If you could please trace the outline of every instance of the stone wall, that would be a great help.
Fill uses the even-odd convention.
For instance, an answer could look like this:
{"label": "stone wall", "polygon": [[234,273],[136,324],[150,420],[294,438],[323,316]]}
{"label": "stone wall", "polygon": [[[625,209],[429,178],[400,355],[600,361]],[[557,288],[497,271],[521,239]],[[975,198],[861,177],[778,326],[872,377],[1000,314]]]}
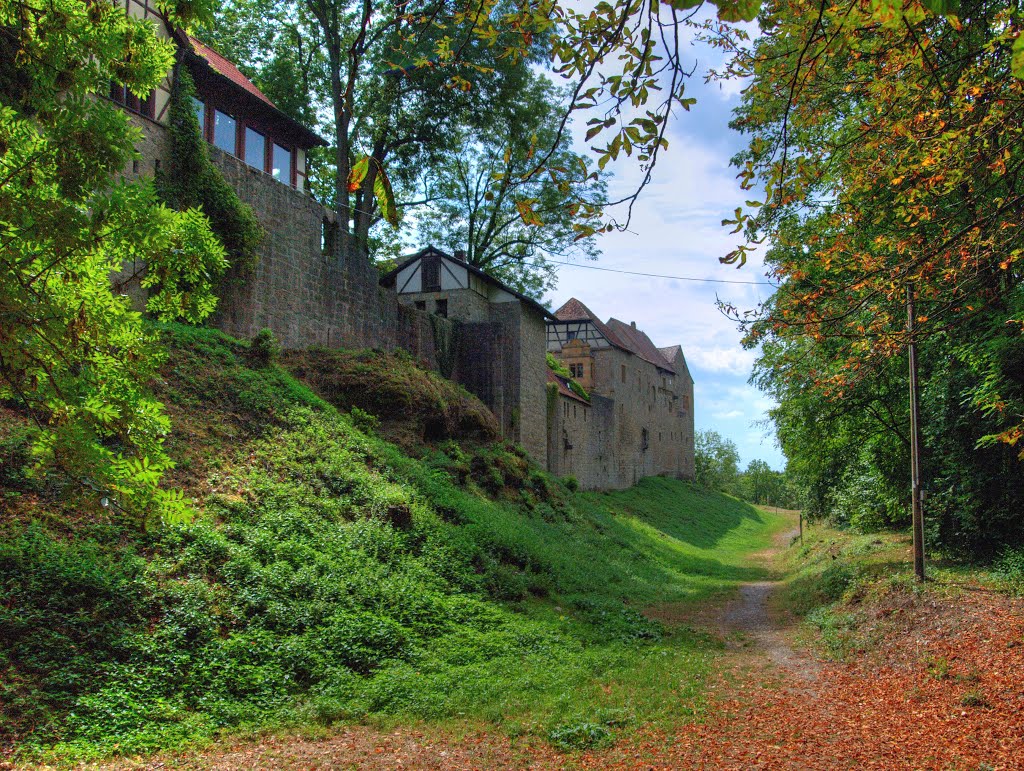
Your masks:
{"label": "stone wall", "polygon": [[630,485],[622,483],[613,471],[616,467],[615,443],[608,440],[614,435],[615,402],[598,395],[592,395],[590,405],[560,394],[548,403],[548,471],[559,477],[574,476],[583,490],[621,489]]}
{"label": "stone wall", "polygon": [[518,327],[519,338],[518,381],[519,400],[518,407],[518,440],[529,455],[542,463],[547,442],[546,399],[547,366],[546,359],[546,331],[544,318],[538,313],[518,302],[497,304],[491,307],[516,306],[520,320]]}
{"label": "stone wall", "polygon": [[[649,362],[617,348],[592,349],[586,363],[570,343],[567,362],[584,364],[592,404],[584,420],[578,408],[575,412],[564,403],[572,401],[561,395],[560,414],[549,417],[548,463],[554,473],[575,475],[586,489],[602,488],[621,489],[632,485],[645,477],[657,475],[693,479],[693,447],[692,382],[686,374],[672,377]],[[564,447],[566,435],[572,447],[571,451]],[[581,454],[577,447],[587,448]]]}

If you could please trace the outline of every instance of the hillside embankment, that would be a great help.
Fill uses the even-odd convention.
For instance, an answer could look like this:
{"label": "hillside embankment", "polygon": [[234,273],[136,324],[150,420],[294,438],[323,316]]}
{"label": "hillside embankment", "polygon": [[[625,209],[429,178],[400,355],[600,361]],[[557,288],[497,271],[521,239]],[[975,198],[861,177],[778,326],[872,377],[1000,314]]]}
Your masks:
{"label": "hillside embankment", "polygon": [[116,758],[125,766],[157,762],[126,759],[267,735],[350,736],[361,746],[423,730],[460,738],[491,737],[514,753],[527,746],[556,758],[611,745],[637,732],[702,719],[709,705],[708,679],[724,649],[716,635],[644,613],[653,606],[697,607],[746,583],[771,578],[768,567],[748,560],[786,526],[784,518],[674,480],[652,479],[622,493],[584,494],[533,466],[519,449],[495,441],[493,419],[474,397],[402,357],[368,352],[272,356],[214,331],[168,326],[162,333],[171,353],[155,388],[173,423],[166,447],[177,465],[165,480],[194,501],[193,522],[145,528],[115,507],[103,507],[97,492],[62,478],[29,475],[31,425],[8,405],[0,418],[0,763],[58,766]]}

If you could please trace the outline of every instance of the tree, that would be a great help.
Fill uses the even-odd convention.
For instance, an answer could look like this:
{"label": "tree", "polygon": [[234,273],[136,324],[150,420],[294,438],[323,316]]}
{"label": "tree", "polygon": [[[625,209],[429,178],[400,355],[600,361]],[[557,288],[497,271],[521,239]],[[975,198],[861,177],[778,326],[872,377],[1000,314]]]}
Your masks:
{"label": "tree", "polygon": [[1014,48],[1020,48],[1018,22],[1000,3],[962,3],[960,18],[928,16],[916,5],[900,4],[887,19],[870,14],[860,4],[772,3],[761,16],[765,35],[733,63],[754,76],[735,123],[751,135],[748,149],[736,159],[747,184],[764,186],[765,204],[754,218],[735,217],[751,238],[772,240],[765,259],[781,286],[769,301],[744,318],[748,344],[762,347],[754,379],[780,402],[773,416],[791,468],[808,485],[811,511],[867,528],[905,523],[909,503],[906,389],[906,288],[912,283],[918,296],[916,332],[921,369],[930,537],[947,548],[982,552],[1014,538],[1020,527],[1021,467],[1012,458],[1024,416],[1022,393],[1024,306],[1020,280],[1021,129],[1022,82],[1012,76]]}
{"label": "tree", "polygon": [[[548,164],[553,167],[548,173],[534,173],[532,157],[539,147],[549,146],[557,133],[564,108],[557,93],[548,80],[527,70],[513,100],[492,107],[490,125],[478,131],[464,131],[460,149],[439,158],[437,163],[426,171],[423,198],[430,202],[417,216],[420,243],[437,243],[452,250],[465,249],[467,261],[528,295],[539,298],[556,283],[556,267],[545,260],[550,257],[595,259],[598,253],[597,234],[581,235],[575,226],[586,223],[598,226],[605,193],[604,178],[593,174],[589,160],[573,152],[565,135]],[[563,172],[556,181],[554,168]]]}
{"label": "tree", "polygon": [[[770,339],[800,338],[829,348],[830,358],[821,357],[812,382],[825,394],[840,399],[859,381],[871,378],[907,348],[905,293],[912,284],[920,300],[915,335],[919,341],[969,329],[998,328],[1001,336],[1018,337],[1024,330],[1021,284],[1024,237],[1018,224],[1022,198],[1024,82],[1012,76],[1015,49],[1019,50],[1019,19],[1002,3],[983,0],[961,3],[961,17],[929,16],[916,2],[896,4],[880,15],[853,1],[833,5],[803,1],[767,4],[760,20],[766,34],[736,57],[733,67],[754,77],[734,125],[751,135],[749,149],[737,158],[746,186],[763,185],[766,201],[755,219],[739,214],[735,221],[753,239],[771,238],[770,269],[782,285],[774,299],[748,317],[751,344]],[[1001,426],[992,436],[1014,445],[1024,431],[1024,403],[1006,396],[1015,390],[1002,365],[990,364],[990,376],[973,398],[988,414],[999,414]],[[953,354],[974,356],[956,345]],[[743,259],[742,249],[728,259]],[[803,345],[789,350],[802,356]]]}
{"label": "tree", "polygon": [[735,444],[713,430],[697,431],[695,439],[695,480],[697,484],[710,490],[737,492],[736,488],[739,476],[739,454]]}
{"label": "tree", "polygon": [[[10,399],[28,412],[38,429],[34,450],[38,472],[65,471],[70,479],[84,479],[138,514],[182,514],[181,498],[157,488],[161,473],[169,464],[161,446],[168,424],[159,404],[145,390],[161,357],[157,340],[125,296],[113,293],[112,280],[126,262],[146,263],[142,284],[150,290],[149,309],[162,319],[200,320],[213,309],[212,282],[226,266],[224,254],[204,216],[195,210],[176,213],[157,203],[151,184],[125,182],[119,175],[133,155],[138,135],[123,112],[94,94],[106,92],[113,79],[143,97],[163,78],[173,61],[173,45],[157,39],[152,23],[127,16],[120,6],[74,0],[4,0],[0,5],[0,385],[0,399]],[[168,3],[165,7],[174,24],[189,25],[199,8],[195,3]]]}

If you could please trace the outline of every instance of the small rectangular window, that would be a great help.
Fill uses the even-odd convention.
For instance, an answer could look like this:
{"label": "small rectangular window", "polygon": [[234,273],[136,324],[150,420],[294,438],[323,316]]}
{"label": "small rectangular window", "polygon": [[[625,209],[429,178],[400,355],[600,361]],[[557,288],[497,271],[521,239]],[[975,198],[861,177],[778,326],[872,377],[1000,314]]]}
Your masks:
{"label": "small rectangular window", "polygon": [[626,383],[626,365],[622,364],[624,365],[621,365],[621,379],[622,383]]}
{"label": "small rectangular window", "polygon": [[285,184],[291,185],[291,151],[275,143],[273,144],[272,165],[272,174],[275,179]]}
{"label": "small rectangular window", "polygon": [[237,121],[229,115],[218,110],[214,110],[214,140],[213,144],[220,149],[233,155],[237,155]]}
{"label": "small rectangular window", "polygon": [[245,162],[250,166],[261,171],[265,170],[266,141],[264,136],[251,128],[246,127],[245,132]]}
{"label": "small rectangular window", "polygon": [[448,318],[448,303],[447,299],[438,299],[436,302],[436,314],[443,317]]}
{"label": "small rectangular window", "polygon": [[416,309],[422,311],[426,311],[426,301],[421,300],[419,301],[414,301],[414,305]]}
{"label": "small rectangular window", "polygon": [[422,291],[427,292],[431,292],[440,291],[441,287],[440,274],[440,257],[434,255],[423,258],[421,262],[422,280]]}

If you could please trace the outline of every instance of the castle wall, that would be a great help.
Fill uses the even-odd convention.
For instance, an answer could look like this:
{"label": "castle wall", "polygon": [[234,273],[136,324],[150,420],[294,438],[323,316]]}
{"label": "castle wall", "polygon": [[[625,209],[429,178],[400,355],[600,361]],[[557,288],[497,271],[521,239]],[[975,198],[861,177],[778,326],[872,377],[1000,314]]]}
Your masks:
{"label": "castle wall", "polygon": [[[589,390],[593,407],[585,426],[562,406],[560,414],[548,417],[552,433],[548,448],[549,463],[554,473],[575,475],[586,489],[591,489],[589,479],[599,480],[599,487],[612,489],[629,487],[645,477],[657,475],[693,479],[693,385],[682,362],[676,364],[681,374],[673,376],[656,366],[626,351],[613,347],[594,348],[586,351],[587,346],[577,339],[566,343],[556,354],[567,364],[583,364],[584,370],[583,385]],[[599,403],[608,414],[597,421],[591,417]],[[571,452],[564,448],[566,435],[573,446]],[[586,453],[578,453],[576,447],[587,447]]]}
{"label": "castle wall", "polygon": [[615,467],[614,443],[606,441],[614,432],[615,402],[597,395],[592,396],[590,405],[559,393],[556,398],[549,401],[548,418],[548,471],[559,477],[574,476],[583,490],[620,489],[628,486],[610,475]]}

